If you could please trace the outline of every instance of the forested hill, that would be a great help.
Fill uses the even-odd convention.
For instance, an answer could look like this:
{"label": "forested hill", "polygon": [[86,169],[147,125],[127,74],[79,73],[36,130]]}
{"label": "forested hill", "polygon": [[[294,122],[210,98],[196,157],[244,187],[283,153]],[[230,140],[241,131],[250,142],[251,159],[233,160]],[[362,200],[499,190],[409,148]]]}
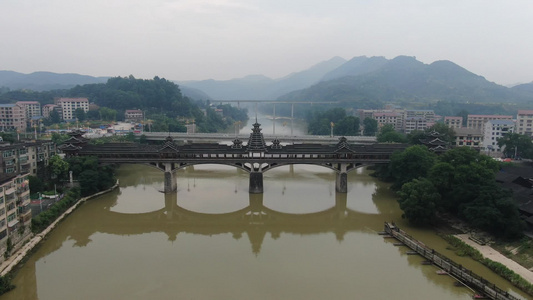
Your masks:
{"label": "forested hill", "polygon": [[[451,101],[465,103],[500,103],[504,102],[525,103],[533,101],[533,93],[514,90],[488,81],[483,77],[472,73],[450,61],[437,61],[431,64],[425,64],[412,57],[400,56],[385,62],[381,59],[377,59],[369,66],[370,58],[365,58],[343,72],[347,74],[358,74],[345,76],[325,76],[325,79],[333,77],[333,79],[321,82],[305,89],[289,93],[279,98],[280,100],[343,101],[355,104],[360,108],[371,107],[379,107],[386,102],[420,102]],[[365,70],[359,71],[362,66]]]}
{"label": "forested hill", "polygon": [[92,102],[98,105],[118,110],[132,109],[134,108],[151,111],[158,112],[176,111],[183,115],[189,115],[193,106],[194,106],[188,98],[183,97],[178,86],[172,82],[162,78],[156,77],[152,80],[137,79],[130,75],[129,77],[117,77],[111,78],[104,84],[88,84],[74,87],[67,92],[67,97],[87,97]]}

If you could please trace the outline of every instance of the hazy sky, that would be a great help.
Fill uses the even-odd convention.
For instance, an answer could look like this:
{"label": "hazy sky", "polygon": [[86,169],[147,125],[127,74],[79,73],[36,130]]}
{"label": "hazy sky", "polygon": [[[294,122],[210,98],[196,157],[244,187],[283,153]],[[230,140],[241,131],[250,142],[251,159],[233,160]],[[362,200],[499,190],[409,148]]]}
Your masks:
{"label": "hazy sky", "polygon": [[24,73],[47,71],[62,73],[77,73],[98,76],[126,76],[131,74],[138,78],[164,77],[171,80],[215,79],[224,80],[252,74],[262,74],[272,78],[277,78],[306,69],[317,63],[338,56],[348,59],[358,56],[384,56],[389,59],[401,55],[413,56],[425,63],[447,59],[489,80],[502,84],[533,82],[533,0],[331,0],[326,1],[310,0],[25,0],[0,0],[0,70],[11,70]]}

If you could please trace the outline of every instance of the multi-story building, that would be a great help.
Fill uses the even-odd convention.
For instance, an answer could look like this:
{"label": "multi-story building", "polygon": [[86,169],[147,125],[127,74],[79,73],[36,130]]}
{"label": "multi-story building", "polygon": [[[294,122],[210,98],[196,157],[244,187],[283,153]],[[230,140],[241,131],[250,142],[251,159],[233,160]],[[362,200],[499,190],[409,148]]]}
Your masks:
{"label": "multi-story building", "polygon": [[2,130],[16,130],[22,132],[26,131],[26,121],[25,112],[22,107],[16,104],[0,104],[0,126]]}
{"label": "multi-story building", "polygon": [[35,117],[41,116],[41,106],[39,102],[35,101],[19,101],[15,103],[15,104],[23,108],[25,115],[26,119],[29,120]]}
{"label": "multi-story building", "polygon": [[[0,176],[0,247],[5,249],[7,238],[13,236],[13,244],[21,240],[24,236],[28,236],[29,230],[31,223],[31,218],[30,199],[28,174],[14,174],[10,175],[4,175]],[[24,230],[16,230],[23,226]]]}
{"label": "multi-story building", "polygon": [[450,144],[453,146],[463,146],[472,148],[477,150],[481,150],[483,139],[483,132],[479,129],[475,129],[463,127],[454,128],[455,135],[454,136],[454,141]]}
{"label": "multi-story building", "polygon": [[533,136],[533,110],[518,110],[517,118],[516,123],[516,132],[519,134],[527,135],[529,136]]}
{"label": "multi-story building", "polygon": [[403,129],[403,115],[399,113],[393,112],[374,112],[373,115],[373,119],[375,119],[378,123],[378,127],[382,128],[381,127],[386,124],[391,124],[393,125],[395,130],[400,131]]}
{"label": "multi-story building", "polygon": [[453,128],[462,128],[463,118],[459,116],[447,116],[445,117],[444,118],[444,122],[448,127]]}
{"label": "multi-story building", "polygon": [[125,121],[128,122],[139,122],[143,120],[143,111],[141,110],[126,110],[125,113]]}
{"label": "multi-story building", "polygon": [[470,115],[470,113],[467,117],[467,128],[479,129],[483,131],[484,125],[490,120],[512,120],[513,118],[512,116],[508,115]]}
{"label": "multi-story building", "polygon": [[409,117],[404,120],[404,130],[405,134],[409,134],[414,131],[423,131],[434,124],[433,122],[428,122],[425,118],[419,117]]}
{"label": "multi-story building", "polygon": [[433,110],[406,110],[405,113],[405,118],[422,118],[426,120],[428,122],[435,122],[435,114]]}
{"label": "multi-story building", "polygon": [[488,120],[484,126],[483,135],[483,150],[492,155],[493,154],[497,156],[501,154],[502,149],[498,146],[498,139],[506,135],[515,131],[515,124],[513,120]]}
{"label": "multi-story building", "polygon": [[0,174],[11,174],[28,173],[31,175],[43,176],[49,161],[50,157],[57,153],[57,149],[55,143],[48,141],[33,141],[29,142],[10,144],[4,144],[0,143],[0,168]]}
{"label": "multi-story building", "polygon": [[78,109],[82,109],[86,114],[89,110],[89,100],[86,98],[60,98],[55,102],[61,109],[61,115],[63,120],[72,120],[76,118],[75,111]]}
{"label": "multi-story building", "polygon": [[50,113],[55,109],[58,109],[59,107],[58,105],[52,104],[47,104],[42,107],[42,115],[44,118],[48,118],[50,117]]}

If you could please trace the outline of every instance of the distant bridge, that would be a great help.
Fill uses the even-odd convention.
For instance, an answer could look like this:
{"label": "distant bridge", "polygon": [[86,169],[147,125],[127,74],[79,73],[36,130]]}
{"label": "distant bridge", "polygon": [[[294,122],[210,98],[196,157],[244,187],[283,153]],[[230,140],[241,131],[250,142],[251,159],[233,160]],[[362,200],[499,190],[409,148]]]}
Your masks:
{"label": "distant bridge", "polygon": [[[246,140],[249,138],[249,134],[237,134],[239,135],[232,134],[210,133],[189,133],[167,132],[144,132],[135,134],[138,138],[142,135],[146,136],[147,140],[166,140],[169,136],[176,141],[207,141],[230,142],[235,139]],[[265,140],[270,141],[278,139],[286,143],[317,143],[321,144],[326,143],[338,143],[340,136],[312,135],[305,135],[293,136],[285,135],[263,134]],[[367,144],[376,143],[376,136],[345,136],[348,143]]]}

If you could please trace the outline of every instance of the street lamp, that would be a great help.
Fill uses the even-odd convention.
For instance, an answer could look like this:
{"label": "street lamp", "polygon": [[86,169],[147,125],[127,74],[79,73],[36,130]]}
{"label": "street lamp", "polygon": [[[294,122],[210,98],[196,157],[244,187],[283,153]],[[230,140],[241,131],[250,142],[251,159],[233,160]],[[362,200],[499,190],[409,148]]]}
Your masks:
{"label": "street lamp", "polygon": [[42,196],[40,192],[38,192],[40,207],[40,212],[42,212]]}

